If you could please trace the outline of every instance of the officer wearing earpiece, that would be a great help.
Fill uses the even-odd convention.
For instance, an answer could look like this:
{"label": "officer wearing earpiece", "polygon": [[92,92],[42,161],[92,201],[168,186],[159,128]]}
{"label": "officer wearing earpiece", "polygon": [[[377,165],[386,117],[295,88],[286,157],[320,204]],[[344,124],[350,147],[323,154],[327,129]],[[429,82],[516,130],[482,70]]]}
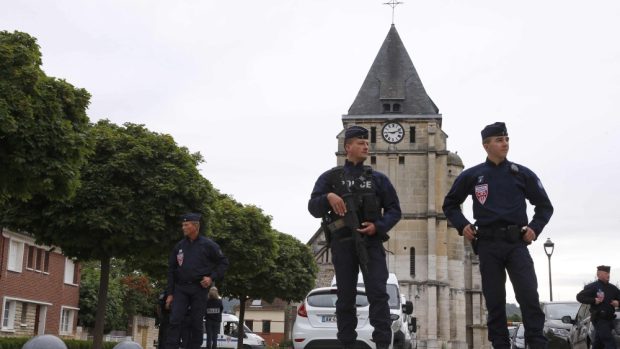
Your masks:
{"label": "officer wearing earpiece", "polygon": [[[529,169],[521,165],[508,161],[509,140],[506,125],[501,121],[484,127],[481,133],[484,147],[488,157],[485,162],[464,171],[458,176],[443,203],[443,210],[450,223],[471,242],[479,256],[482,281],[482,288],[488,311],[487,323],[488,327],[488,338],[492,343],[494,348],[510,348],[505,309],[506,299],[505,283],[507,271],[513,285],[514,291],[522,311],[526,340],[530,349],[546,348],[547,340],[542,332],[545,317],[540,307],[536,276],[532,259],[526,247],[539,236],[553,213],[553,207],[538,177]],[[472,196],[475,225],[470,223],[463,214],[460,206],[468,196]],[[526,211],[526,199],[535,206],[533,219],[529,222]]]}
{"label": "officer wearing earpiece", "polygon": [[586,285],[582,291],[577,294],[576,298],[581,303],[590,304],[591,321],[595,330],[595,337],[591,347],[594,349],[617,349],[615,338],[611,333],[614,328],[614,319],[616,318],[615,309],[620,306],[620,290],[614,285],[609,282],[610,278],[610,266],[601,265],[597,267],[597,281]]}
{"label": "officer wearing earpiece", "polygon": [[183,323],[189,308],[189,318],[191,325],[191,333],[188,345],[183,347],[190,349],[199,349],[203,341],[203,318],[206,311],[207,299],[207,294],[214,281],[223,278],[229,264],[228,260],[223,254],[217,243],[199,234],[200,222],[201,215],[196,213],[189,213],[181,216],[184,239],[177,243],[170,254],[168,273],[168,288],[165,306],[171,310],[165,349],[178,349],[180,340]]}
{"label": "officer wearing earpiece", "polygon": [[391,341],[390,316],[386,286],[388,275],[385,252],[382,243],[389,239],[388,232],[401,218],[401,211],[396,191],[386,176],[363,164],[368,156],[368,130],[359,126],[351,126],[345,132],[345,149],[347,158],[343,166],[334,168],[322,174],[316,182],[308,204],[309,211],[315,218],[323,218],[323,230],[330,241],[337,286],[337,296],[336,311],[338,332],[337,336],[344,348],[354,348],[357,336],[355,330],[357,323],[355,298],[359,269],[363,274],[366,292],[370,305],[369,321],[374,328],[372,337],[378,349],[387,349]]}

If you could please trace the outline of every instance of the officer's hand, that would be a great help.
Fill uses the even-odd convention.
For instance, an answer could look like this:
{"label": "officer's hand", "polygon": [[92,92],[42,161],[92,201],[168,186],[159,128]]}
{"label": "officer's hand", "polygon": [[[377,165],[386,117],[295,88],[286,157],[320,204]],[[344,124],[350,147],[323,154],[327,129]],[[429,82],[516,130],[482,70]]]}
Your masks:
{"label": "officer's hand", "polygon": [[620,302],[617,300],[612,300],[611,304],[614,308],[618,308],[620,306]]}
{"label": "officer's hand", "polygon": [[534,231],[528,226],[526,226],[526,231],[523,236],[523,240],[527,243],[531,243],[536,237],[536,235]]}
{"label": "officer's hand", "polygon": [[468,224],[463,230],[463,236],[470,241],[472,241],[474,238],[476,233],[474,228],[472,224]]}
{"label": "officer's hand", "polygon": [[165,307],[166,309],[170,309],[171,304],[173,300],[173,295],[168,295],[165,302]]}
{"label": "officer's hand", "polygon": [[344,201],[343,201],[341,197],[334,193],[328,193],[327,196],[328,201],[332,209],[336,214],[340,216],[344,216],[346,212],[346,205]]}
{"label": "officer's hand", "polygon": [[597,305],[603,302],[604,298],[605,297],[596,297],[595,300],[595,304],[597,304]]}
{"label": "officer's hand", "polygon": [[371,222],[364,222],[360,224],[365,228],[360,228],[356,230],[362,234],[364,234],[370,236],[372,236],[376,234],[376,226]]}
{"label": "officer's hand", "polygon": [[210,287],[212,283],[212,279],[210,277],[206,276],[204,276],[200,283],[203,288],[207,288]]}

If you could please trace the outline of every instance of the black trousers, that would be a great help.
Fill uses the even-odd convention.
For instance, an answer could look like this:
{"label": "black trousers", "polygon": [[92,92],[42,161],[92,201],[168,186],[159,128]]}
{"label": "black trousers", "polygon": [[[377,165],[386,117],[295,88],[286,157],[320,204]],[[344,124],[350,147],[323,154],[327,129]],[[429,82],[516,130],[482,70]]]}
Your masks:
{"label": "black trousers", "polygon": [[594,349],[617,349],[615,339],[612,334],[612,330],[614,327],[614,320],[605,320],[601,319],[593,321],[595,332],[595,336],[592,347]]}
{"label": "black trousers", "polygon": [[183,346],[187,349],[199,349],[203,341],[203,320],[206,310],[206,306],[208,289],[204,288],[199,284],[175,284],[175,288],[172,305],[170,319],[165,349],[178,349],[184,320],[189,309],[189,317],[190,337],[188,345]]}
{"label": "black trousers", "polygon": [[217,348],[217,342],[221,324],[220,322],[206,320],[206,331],[207,337],[206,342],[206,348],[209,349],[213,349]]}
{"label": "black trousers", "polygon": [[515,295],[522,311],[526,342],[531,349],[547,348],[547,339],[543,334],[545,316],[540,307],[536,276],[533,262],[526,243],[521,241],[511,243],[503,240],[479,240],[478,249],[482,282],[482,289],[486,302],[488,313],[487,323],[488,329],[488,338],[495,349],[502,348],[510,348],[509,334],[507,327],[507,319],[505,310],[506,298],[506,291],[505,287],[507,271],[514,289]]}
{"label": "black trousers", "polygon": [[[360,268],[353,238],[342,238],[336,237],[331,241],[332,261],[334,266],[337,285],[337,296],[336,309],[338,333],[337,338],[345,345],[351,345],[355,343],[357,336],[356,330],[357,325],[356,290]],[[374,329],[372,336],[375,343],[380,344],[390,344],[392,339],[389,303],[389,296],[386,289],[388,274],[385,251],[381,242],[377,240],[368,242],[367,249],[369,258],[367,274],[363,274],[366,293],[369,303],[369,320]]]}

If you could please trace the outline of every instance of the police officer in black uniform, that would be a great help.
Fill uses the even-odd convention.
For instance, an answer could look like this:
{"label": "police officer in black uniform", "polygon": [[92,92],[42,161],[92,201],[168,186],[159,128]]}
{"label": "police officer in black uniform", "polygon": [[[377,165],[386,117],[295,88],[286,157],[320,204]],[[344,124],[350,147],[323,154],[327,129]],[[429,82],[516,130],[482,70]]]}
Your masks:
{"label": "police officer in black uniform", "polygon": [[576,297],[579,302],[590,305],[591,320],[595,329],[595,336],[592,347],[594,349],[617,349],[615,340],[612,334],[612,330],[614,327],[615,311],[620,305],[620,290],[614,285],[609,283],[610,275],[610,266],[601,265],[597,267],[597,281],[586,285],[582,291],[578,293]]}
{"label": "police officer in black uniform", "polygon": [[[474,250],[479,254],[482,288],[488,311],[488,338],[492,343],[494,348],[510,348],[505,309],[506,297],[505,284],[507,271],[512,283],[516,297],[522,310],[526,341],[531,349],[546,348],[547,340],[543,334],[544,314],[540,308],[535,269],[527,246],[539,236],[553,213],[553,207],[538,177],[529,169],[506,159],[509,147],[509,138],[504,122],[497,122],[485,127],[481,132],[484,148],[487,153],[487,158],[485,162],[464,171],[458,176],[444,201],[443,210],[450,223],[473,244]],[[472,196],[475,225],[470,223],[463,214],[460,206],[468,196]],[[529,222],[526,211],[526,199],[535,207],[533,219]]]}
{"label": "police officer in black uniform", "polygon": [[166,342],[166,349],[178,349],[180,340],[182,323],[189,307],[191,320],[191,334],[188,349],[199,349],[203,339],[203,319],[206,309],[207,293],[214,281],[222,278],[229,264],[228,260],[223,254],[219,246],[213,241],[199,234],[200,220],[200,214],[194,213],[189,213],[182,216],[182,227],[185,238],[175,245],[169,258],[168,281],[168,295],[166,299],[166,306],[171,309],[170,322]]}
{"label": "police officer in black uniform", "polygon": [[[388,232],[401,218],[401,211],[396,191],[386,176],[363,164],[368,155],[368,130],[359,126],[351,126],[345,132],[345,149],[347,157],[344,167],[337,167],[322,174],[316,182],[308,204],[309,211],[314,217],[323,218],[323,229],[331,245],[332,257],[337,284],[337,301],[336,306],[338,337],[344,348],[354,348],[357,336],[355,329],[357,325],[356,308],[356,287],[358,280],[358,271],[362,270],[366,292],[370,305],[369,320],[374,329],[372,337],[378,349],[388,348],[391,341],[390,316],[386,286],[388,275],[385,252],[382,243],[389,239]],[[355,227],[346,226],[345,218],[352,218],[360,224]]]}

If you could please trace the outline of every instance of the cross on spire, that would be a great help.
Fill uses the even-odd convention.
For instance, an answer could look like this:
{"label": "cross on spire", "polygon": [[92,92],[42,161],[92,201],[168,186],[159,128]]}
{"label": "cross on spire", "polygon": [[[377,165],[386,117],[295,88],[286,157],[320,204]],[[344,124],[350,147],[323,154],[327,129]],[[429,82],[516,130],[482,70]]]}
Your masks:
{"label": "cross on spire", "polygon": [[383,4],[388,5],[391,7],[392,7],[392,24],[394,24],[394,16],[395,8],[398,4],[399,5],[404,3],[399,1],[394,0],[390,0],[390,1]]}

